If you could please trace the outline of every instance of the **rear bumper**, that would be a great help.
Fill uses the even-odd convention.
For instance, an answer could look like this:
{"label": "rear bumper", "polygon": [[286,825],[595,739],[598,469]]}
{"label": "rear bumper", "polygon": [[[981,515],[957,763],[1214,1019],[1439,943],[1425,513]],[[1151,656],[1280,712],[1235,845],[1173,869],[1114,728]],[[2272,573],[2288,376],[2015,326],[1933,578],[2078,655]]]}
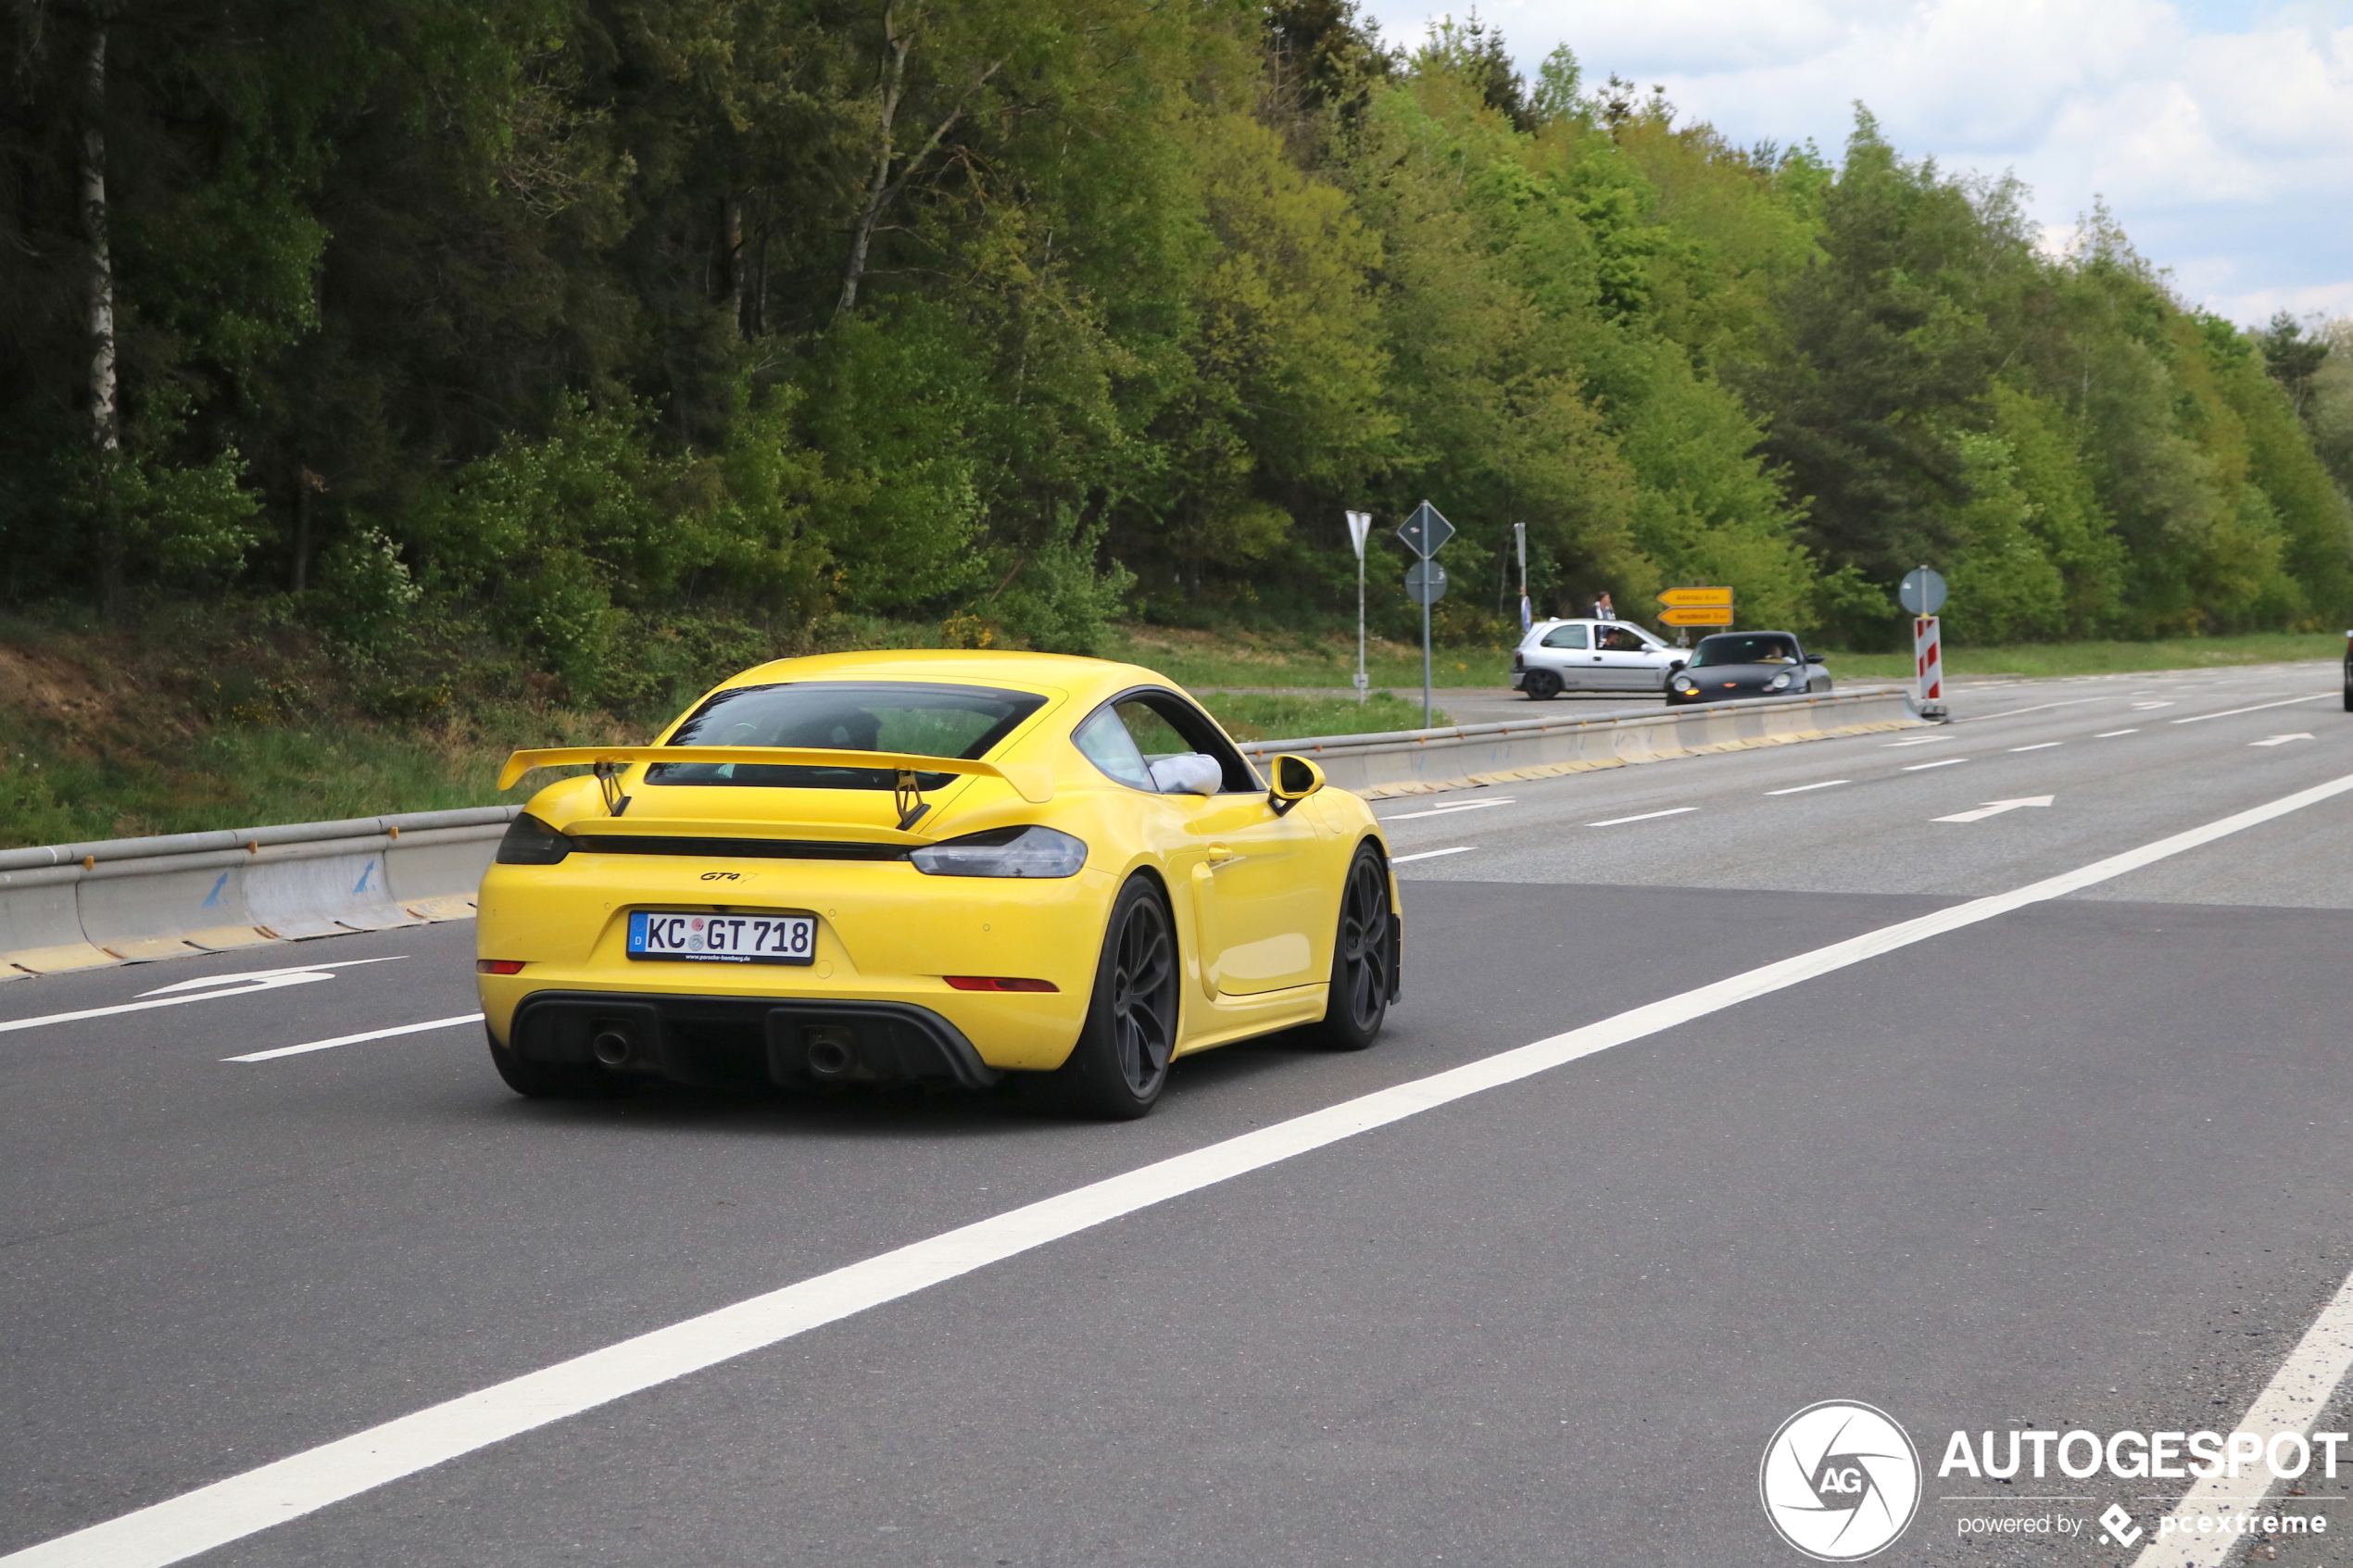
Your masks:
{"label": "rear bumper", "polygon": [[955,1024],[928,1009],[910,1003],[802,997],[788,999],[624,992],[537,991],[523,997],[514,1010],[509,1047],[530,1060],[601,1068],[619,1076],[659,1078],[704,1088],[738,1089],[771,1085],[792,1089],[840,1085],[919,1085],[967,1088],[985,1088],[1001,1078]]}

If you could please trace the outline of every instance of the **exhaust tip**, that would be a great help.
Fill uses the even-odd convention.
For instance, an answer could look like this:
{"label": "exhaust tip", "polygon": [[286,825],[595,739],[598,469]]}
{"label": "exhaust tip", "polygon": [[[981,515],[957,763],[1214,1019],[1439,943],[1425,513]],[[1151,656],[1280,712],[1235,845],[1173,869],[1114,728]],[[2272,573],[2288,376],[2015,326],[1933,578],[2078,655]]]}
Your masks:
{"label": "exhaust tip", "polygon": [[856,1063],[849,1030],[827,1027],[812,1029],[807,1032],[806,1060],[810,1073],[820,1078],[837,1078],[849,1073]]}
{"label": "exhaust tip", "polygon": [[632,1036],[622,1029],[609,1027],[597,1033],[591,1040],[591,1050],[597,1060],[607,1067],[620,1067],[626,1063],[634,1053],[635,1044]]}

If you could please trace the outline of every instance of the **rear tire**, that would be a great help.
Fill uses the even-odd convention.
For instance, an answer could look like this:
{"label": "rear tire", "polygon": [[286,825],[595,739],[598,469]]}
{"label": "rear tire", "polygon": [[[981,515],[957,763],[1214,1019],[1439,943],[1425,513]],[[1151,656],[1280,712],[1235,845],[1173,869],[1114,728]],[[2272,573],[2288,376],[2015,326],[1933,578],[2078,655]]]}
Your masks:
{"label": "rear tire", "polygon": [[2346,683],[2344,693],[2344,707],[2347,711],[2353,712],[2353,675],[2349,675]]}
{"label": "rear tire", "polygon": [[1062,1101],[1076,1112],[1105,1120],[1134,1120],[1149,1114],[1166,1084],[1178,1022],[1179,963],[1174,924],[1159,890],[1147,877],[1136,876],[1123,887],[1113,907],[1091,997],[1077,1045],[1055,1076]]}
{"label": "rear tire", "polygon": [[1557,674],[1549,671],[1536,670],[1526,672],[1522,688],[1530,701],[1548,701],[1557,696],[1563,688],[1563,683]]}
{"label": "rear tire", "polygon": [[536,1098],[604,1098],[619,1092],[624,1086],[598,1068],[542,1062],[521,1057],[490,1036],[487,1042],[494,1067],[510,1088],[523,1097]]}
{"label": "rear tire", "polygon": [[1395,937],[1387,870],[1378,850],[1366,844],[1359,848],[1343,884],[1325,1018],[1315,1029],[1319,1041],[1333,1049],[1362,1050],[1375,1042],[1383,1025],[1395,978]]}

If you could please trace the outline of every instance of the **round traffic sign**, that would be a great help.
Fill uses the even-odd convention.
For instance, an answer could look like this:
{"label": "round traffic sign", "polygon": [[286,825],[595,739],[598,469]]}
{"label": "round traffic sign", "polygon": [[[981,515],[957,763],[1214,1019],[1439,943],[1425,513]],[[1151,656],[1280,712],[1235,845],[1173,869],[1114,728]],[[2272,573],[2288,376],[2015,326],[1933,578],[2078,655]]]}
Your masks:
{"label": "round traffic sign", "polygon": [[1432,604],[1443,598],[1447,589],[1447,577],[1444,569],[1435,561],[1418,560],[1408,565],[1405,580],[1405,591],[1409,599],[1418,604]]}
{"label": "round traffic sign", "polygon": [[1923,566],[1913,570],[1905,576],[1899,587],[1899,601],[1905,609],[1916,615],[1935,615],[1946,601],[1947,590],[1945,580],[1933,570]]}

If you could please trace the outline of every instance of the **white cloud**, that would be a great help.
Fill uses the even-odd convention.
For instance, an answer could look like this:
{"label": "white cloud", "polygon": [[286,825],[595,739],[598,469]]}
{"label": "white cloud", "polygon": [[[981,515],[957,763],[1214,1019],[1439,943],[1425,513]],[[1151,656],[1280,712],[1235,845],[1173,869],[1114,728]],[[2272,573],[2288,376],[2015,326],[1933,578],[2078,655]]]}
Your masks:
{"label": "white cloud", "polygon": [[[2277,310],[2353,310],[2353,0],[2269,6],[2134,0],[1656,0],[1637,6],[1575,0],[1508,0],[1480,7],[1529,68],[1558,43],[1575,49],[1591,82],[1616,72],[1642,85],[1663,84],[1685,119],[1707,119],[1736,142],[1814,140],[1835,157],[1861,99],[1908,157],[1934,156],[1946,169],[2016,173],[2034,189],[2033,217],[2062,231],[2102,196],[2143,253],[2173,271],[2186,295],[2245,322]],[[1440,10],[1412,0],[1375,0],[1366,6],[1392,42],[1414,43]]]}

